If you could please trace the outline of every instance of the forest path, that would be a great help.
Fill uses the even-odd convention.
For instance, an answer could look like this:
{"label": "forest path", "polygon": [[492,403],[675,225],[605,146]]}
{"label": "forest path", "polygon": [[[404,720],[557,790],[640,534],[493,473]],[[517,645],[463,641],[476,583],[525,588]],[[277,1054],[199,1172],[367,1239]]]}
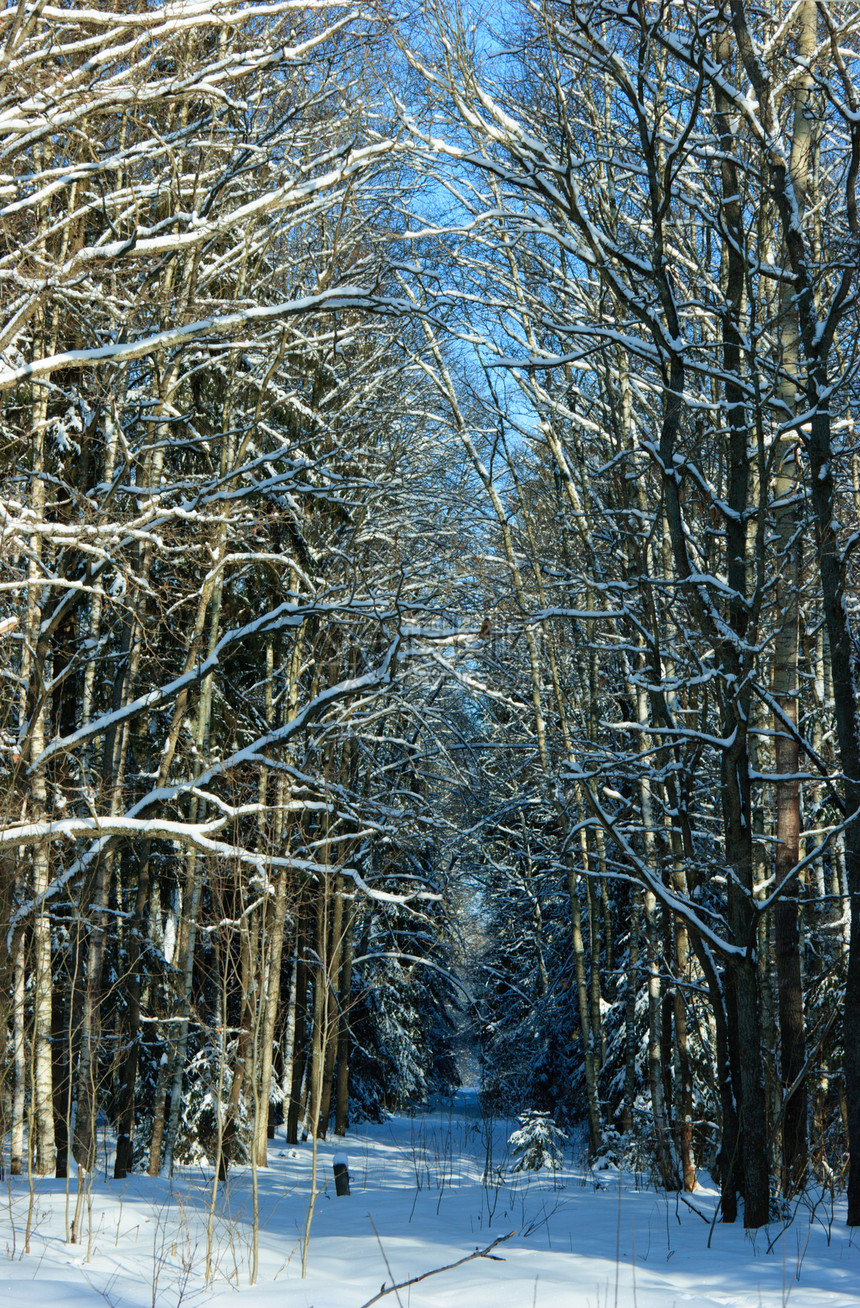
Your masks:
{"label": "forest path", "polygon": [[[72,1245],[65,1243],[63,1182],[36,1181],[30,1254],[21,1255],[28,1203],[26,1178],[12,1182],[0,1218],[7,1259],[0,1263],[0,1302],[4,1308],[193,1308],[203,1304],[227,1308],[240,1290],[244,1308],[359,1308],[394,1277],[399,1282],[456,1261],[512,1231],[517,1232],[496,1251],[500,1261],[476,1260],[400,1291],[400,1308],[730,1308],[860,1308],[860,1250],[844,1226],[844,1205],[802,1204],[781,1236],[779,1225],[748,1237],[740,1226],[716,1225],[707,1248],[716,1193],[705,1187],[692,1198],[698,1212],[625,1173],[591,1171],[568,1155],[558,1173],[514,1174],[506,1139],[516,1123],[485,1118],[474,1090],[423,1111],[353,1128],[346,1139],[321,1142],[318,1157],[321,1194],[314,1214],[307,1281],[300,1280],[301,1239],[310,1180],[311,1146],[272,1141],[269,1169],[259,1172],[261,1226],[259,1283],[249,1287],[250,1173],[236,1168],[219,1200],[212,1247],[219,1275],[208,1289],[203,1280],[210,1170],[187,1167],[171,1181],[134,1176],[121,1184],[95,1176],[90,1199],[92,1244]],[[335,1199],[331,1163],[346,1149],[353,1189],[350,1198]],[[392,1293],[379,1302],[395,1308],[399,1299]]]}

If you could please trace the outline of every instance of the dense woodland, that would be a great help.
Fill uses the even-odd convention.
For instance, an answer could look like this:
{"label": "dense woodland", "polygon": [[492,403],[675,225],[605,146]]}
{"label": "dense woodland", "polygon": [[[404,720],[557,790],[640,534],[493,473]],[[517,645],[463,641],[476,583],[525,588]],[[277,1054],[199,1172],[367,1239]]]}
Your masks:
{"label": "dense woodland", "polygon": [[296,1142],[452,1089],[466,1048],[479,1065],[486,1112],[547,1111],[558,1124],[586,1123],[589,1152],[634,1162],[670,1191],[717,1179],[723,1220],[759,1227],[805,1185],[848,1186],[849,1224],[860,1225],[860,635],[855,548],[860,538],[860,448],[856,442],[860,152],[860,8],[851,0],[518,0],[474,13],[444,0],[404,7],[323,0],[96,0],[87,7],[23,0],[0,11],[0,1128],[11,1174],[90,1172],[100,1138],[115,1140],[115,1177],[195,1161],[263,1167],[275,1122]]}

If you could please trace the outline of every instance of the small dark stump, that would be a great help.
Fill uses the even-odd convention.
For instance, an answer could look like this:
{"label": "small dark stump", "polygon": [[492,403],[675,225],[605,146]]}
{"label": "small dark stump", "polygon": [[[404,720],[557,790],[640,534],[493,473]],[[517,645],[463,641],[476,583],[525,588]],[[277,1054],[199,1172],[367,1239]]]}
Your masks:
{"label": "small dark stump", "polygon": [[333,1166],[336,1194],[338,1197],[350,1195],[348,1164],[341,1156],[335,1160]]}

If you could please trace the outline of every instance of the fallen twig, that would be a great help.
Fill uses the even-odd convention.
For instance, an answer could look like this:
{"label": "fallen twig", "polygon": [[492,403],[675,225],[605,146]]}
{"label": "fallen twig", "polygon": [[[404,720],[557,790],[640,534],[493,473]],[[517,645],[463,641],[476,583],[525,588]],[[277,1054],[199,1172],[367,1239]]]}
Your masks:
{"label": "fallen twig", "polygon": [[684,1195],[679,1192],[676,1197],[682,1202],[702,1219],[704,1223],[710,1227],[711,1223],[711,1219],[696,1206],[687,1199]]}
{"label": "fallen twig", "polygon": [[388,1286],[384,1284],[378,1293],[361,1305],[361,1308],[369,1308],[385,1296],[411,1286],[430,1277],[456,1268],[470,1261],[480,1258],[486,1258],[497,1261],[504,1260],[491,1252],[499,1245],[513,1237],[517,1232],[511,1231],[505,1235],[499,1237],[482,1250],[477,1250],[452,1263],[442,1267],[436,1268],[399,1283]]}

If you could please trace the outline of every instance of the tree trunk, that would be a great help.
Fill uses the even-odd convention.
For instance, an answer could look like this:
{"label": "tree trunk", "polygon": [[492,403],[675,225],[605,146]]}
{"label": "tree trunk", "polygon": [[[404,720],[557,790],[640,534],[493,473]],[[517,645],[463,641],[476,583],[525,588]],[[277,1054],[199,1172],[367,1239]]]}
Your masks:
{"label": "tree trunk", "polygon": [[652,891],[646,890],[644,895],[646,936],[648,951],[647,971],[649,1024],[648,1047],[649,1081],[655,1137],[655,1156],[661,1183],[669,1191],[680,1189],[677,1168],[672,1149],[668,1122],[663,1073],[661,1014],[661,991],[660,968],[661,955],[656,918],[656,899]]}
{"label": "tree trunk", "polygon": [[634,1123],[633,1112],[636,1094],[636,1072],[637,1036],[636,1005],[639,981],[639,938],[642,890],[635,886],[630,886],[630,908],[628,942],[628,959],[626,983],[625,1020],[625,1084],[622,1114],[622,1130],[626,1133],[632,1131]]}
{"label": "tree trunk", "polygon": [[24,1128],[27,1069],[25,1039],[25,1006],[26,996],[25,983],[26,979],[24,933],[20,931],[14,949],[14,970],[12,1014],[13,1022],[13,1088],[10,1151],[10,1171],[13,1176],[20,1175],[22,1170],[24,1143]]}
{"label": "tree trunk", "polygon": [[93,914],[87,944],[85,981],[79,1035],[80,1046],[78,1063],[77,1094],[73,1148],[73,1157],[88,1173],[93,1170],[96,1147],[96,1122],[101,1032],[102,982],[106,942],[107,910],[113,863],[113,851],[108,851],[99,858],[94,883],[88,876],[85,881],[86,911]]}
{"label": "tree trunk", "polygon": [[307,1004],[308,966],[306,953],[307,907],[300,905],[297,915],[296,945],[295,992],[294,1004],[295,1018],[289,1105],[288,1109],[286,1138],[288,1143],[297,1143],[302,1104],[302,1090],[306,1060],[308,1017]]}
{"label": "tree trunk", "polygon": [[149,854],[147,849],[140,869],[135,897],[133,921],[127,934],[129,943],[126,994],[127,1012],[125,1030],[125,1051],[120,1078],[117,1113],[117,1136],[114,1173],[114,1179],[123,1179],[132,1168],[135,1113],[135,1092],[140,1050],[141,938],[143,927],[143,916],[149,891]]}
{"label": "tree trunk", "polygon": [[342,1002],[339,990],[339,982],[342,974],[343,942],[343,878],[338,874],[335,879],[332,919],[329,948],[325,971],[327,981],[324,1011],[324,1058],[319,1117],[319,1134],[322,1139],[326,1138],[331,1107]]}
{"label": "tree trunk", "polygon": [[344,933],[341,971],[338,991],[339,999],[339,1013],[337,1043],[337,1069],[335,1135],[344,1136],[348,1125],[348,1098],[350,1037],[348,1017],[351,999],[352,973],[352,964],[354,948],[353,935],[353,915],[354,893],[347,900],[344,913]]}
{"label": "tree trunk", "polygon": [[[260,1057],[259,1086],[260,1102],[265,1105],[270,1105],[274,1040],[281,995],[281,966],[287,906],[287,871],[281,869],[276,887],[275,904],[271,919],[263,918],[263,929],[266,937],[263,942],[264,966],[268,978],[264,1001],[265,1007],[260,1035]],[[257,1166],[267,1167],[268,1110],[264,1116],[261,1112],[255,1135],[254,1146]]]}
{"label": "tree trunk", "polygon": [[[773,692],[785,721],[775,720],[776,812],[776,884],[786,888],[775,907],[775,942],[780,1040],[780,1070],[784,1095],[799,1080],[806,1061],[805,1025],[798,906],[799,881],[790,875],[800,859],[800,800],[797,697],[798,693],[797,666],[799,635],[799,488],[796,433],[790,430],[780,441],[774,489],[775,499],[774,524],[778,542],[776,569],[776,607],[781,620],[774,644]],[[807,1092],[803,1079],[783,1103],[782,1144],[782,1187],[790,1195],[804,1184],[807,1164]],[[811,71],[800,72],[795,85],[790,170],[801,220],[812,167],[813,132],[808,109],[813,80]],[[782,346],[780,396],[790,413],[796,413],[800,358],[798,326],[793,304],[794,287],[787,285],[781,291],[780,337]],[[797,15],[797,58],[811,61],[817,42],[817,14],[815,0],[803,0]]]}

